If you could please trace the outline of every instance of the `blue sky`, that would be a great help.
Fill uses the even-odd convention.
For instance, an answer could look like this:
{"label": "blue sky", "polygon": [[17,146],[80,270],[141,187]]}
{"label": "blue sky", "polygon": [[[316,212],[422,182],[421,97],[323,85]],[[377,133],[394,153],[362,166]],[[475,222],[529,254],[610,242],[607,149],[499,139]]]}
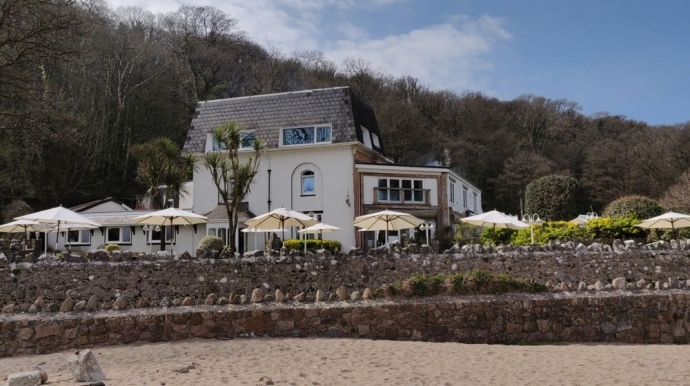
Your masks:
{"label": "blue sky", "polygon": [[182,3],[192,5],[209,5],[223,10],[239,20],[239,27],[260,44],[277,44],[287,56],[298,50],[317,49],[339,65],[346,58],[363,58],[375,69],[381,69],[393,75],[409,75],[434,88],[447,88],[457,92],[478,91],[507,101],[523,94],[535,94],[554,99],[564,98],[580,103],[583,113],[590,114],[603,111],[654,124],[682,123],[690,120],[690,1],[678,0],[641,1],[635,0],[579,0],[575,1],[541,0],[429,1],[395,0],[189,0],[183,2],[175,0],[111,0],[112,7],[138,5],[156,13],[174,11]]}

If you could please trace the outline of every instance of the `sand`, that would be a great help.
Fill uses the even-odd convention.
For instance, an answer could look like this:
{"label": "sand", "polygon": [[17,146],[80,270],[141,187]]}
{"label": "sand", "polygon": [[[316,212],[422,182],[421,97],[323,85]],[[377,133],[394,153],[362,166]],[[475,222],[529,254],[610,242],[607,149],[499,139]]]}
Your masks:
{"label": "sand", "polygon": [[[118,386],[137,385],[257,385],[262,377],[270,377],[276,385],[561,385],[690,385],[690,346],[666,345],[551,345],[517,346],[332,339],[295,339],[257,338],[228,340],[197,340],[169,343],[104,347],[93,350],[108,379],[106,385]],[[38,365],[48,372],[50,385],[75,385],[65,364],[73,351],[52,354],[17,357],[0,359],[0,376]],[[172,370],[194,364],[188,373],[177,373]]]}

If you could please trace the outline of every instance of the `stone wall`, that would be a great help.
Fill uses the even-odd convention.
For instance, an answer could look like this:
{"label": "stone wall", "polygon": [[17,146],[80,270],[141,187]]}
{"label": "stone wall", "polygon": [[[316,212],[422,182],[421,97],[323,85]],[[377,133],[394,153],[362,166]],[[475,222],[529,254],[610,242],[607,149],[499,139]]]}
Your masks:
{"label": "stone wall", "polygon": [[565,294],[483,296],[456,298],[432,298],[411,300],[314,303],[274,303],[247,305],[201,306],[101,312],[93,314],[83,313],[19,314],[0,316],[1,331],[0,356],[55,352],[61,350],[108,345],[182,340],[194,338],[223,339],[260,336],[287,337],[338,337],[478,343],[552,342],[682,343],[687,343],[690,329],[690,290],[670,290],[666,291],[608,292]]}
{"label": "stone wall", "polygon": [[384,284],[401,280],[415,274],[434,274],[460,272],[478,268],[541,282],[568,283],[570,289],[576,290],[581,281],[590,284],[600,281],[605,284],[618,277],[625,277],[629,283],[643,278],[648,284],[673,278],[673,282],[684,284],[690,272],[690,251],[670,250],[665,251],[586,252],[562,251],[519,253],[497,253],[491,254],[461,253],[438,255],[406,255],[396,254],[372,256],[321,256],[301,257],[283,256],[266,258],[259,257],[225,260],[162,260],[150,261],[66,263],[45,259],[36,264],[0,262],[0,306],[15,304],[15,311],[27,311],[37,298],[42,297],[47,309],[56,310],[69,295],[75,302],[87,301],[95,294],[104,308],[108,309],[118,297],[125,296],[130,308],[139,303],[154,306],[190,297],[193,304],[203,304],[209,294],[227,296],[233,293],[249,296],[254,288],[263,287],[271,294],[277,289],[293,295],[304,291],[309,296],[317,290],[332,292],[341,285],[351,290],[362,290],[367,287],[374,289]]}

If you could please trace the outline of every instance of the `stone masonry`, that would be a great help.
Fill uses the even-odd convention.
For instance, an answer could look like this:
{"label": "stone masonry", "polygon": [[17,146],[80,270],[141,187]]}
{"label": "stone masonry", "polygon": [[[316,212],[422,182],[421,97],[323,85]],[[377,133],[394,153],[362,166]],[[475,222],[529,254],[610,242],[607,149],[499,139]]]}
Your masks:
{"label": "stone masonry", "polygon": [[110,345],[183,340],[195,338],[216,339],[269,336],[274,337],[339,337],[447,342],[486,343],[549,342],[687,343],[690,329],[690,290],[650,291],[644,290],[633,292],[623,291],[529,295],[477,296],[457,298],[438,297],[434,298],[317,303],[265,303],[241,305],[200,306],[88,313],[53,313],[0,315],[0,356],[49,353],[62,350]]}
{"label": "stone masonry", "polygon": [[127,309],[144,304],[157,307],[166,299],[171,302],[189,297],[191,304],[203,304],[211,293],[225,298],[233,292],[250,298],[254,288],[263,287],[271,294],[277,289],[293,296],[301,292],[312,294],[319,290],[333,293],[339,286],[344,286],[350,291],[361,291],[367,287],[374,289],[409,277],[414,274],[446,274],[481,269],[545,283],[567,283],[570,289],[576,289],[581,282],[591,285],[600,280],[604,285],[622,276],[629,283],[643,279],[648,283],[673,281],[683,283],[689,278],[690,250],[666,250],[662,251],[586,252],[562,251],[494,254],[458,253],[439,255],[414,255],[391,254],[371,256],[289,256],[210,260],[174,260],[164,259],[152,261],[67,263],[44,260],[36,264],[25,263],[15,264],[0,261],[0,306],[14,304],[14,311],[26,311],[41,297],[46,309],[57,311],[68,296],[76,303],[90,300],[95,295],[102,308],[110,309],[117,298],[124,297]]}

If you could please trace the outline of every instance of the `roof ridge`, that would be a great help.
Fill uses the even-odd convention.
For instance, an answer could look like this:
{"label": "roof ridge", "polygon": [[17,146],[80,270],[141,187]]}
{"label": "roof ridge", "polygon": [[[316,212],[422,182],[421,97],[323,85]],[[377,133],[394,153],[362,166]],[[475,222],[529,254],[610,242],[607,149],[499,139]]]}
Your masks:
{"label": "roof ridge", "polygon": [[262,94],[246,96],[218,99],[203,101],[199,101],[197,105],[213,104],[221,102],[231,102],[248,100],[253,99],[268,99],[272,97],[285,96],[292,95],[305,94],[313,92],[330,91],[347,89],[351,88],[348,86],[340,86],[336,87],[324,88],[293,91],[283,92],[278,93]]}

